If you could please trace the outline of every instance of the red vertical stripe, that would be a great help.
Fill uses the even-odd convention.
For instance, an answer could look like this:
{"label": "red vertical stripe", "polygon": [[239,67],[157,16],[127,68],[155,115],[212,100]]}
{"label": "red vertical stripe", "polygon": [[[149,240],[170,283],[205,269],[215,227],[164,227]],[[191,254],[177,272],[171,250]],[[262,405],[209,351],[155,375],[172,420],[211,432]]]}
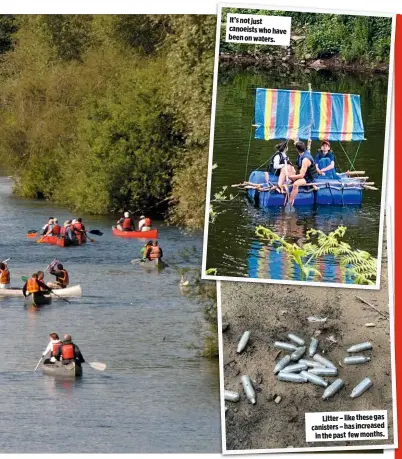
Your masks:
{"label": "red vertical stripe", "polygon": [[[402,189],[398,184],[402,167],[402,156],[398,153],[395,157],[395,189],[394,216],[395,232],[393,235],[394,248],[394,289],[395,333],[395,347],[397,403],[398,425],[398,434],[402,429],[402,323],[402,309],[399,305],[402,292],[402,282],[395,282],[395,279],[402,280],[402,265],[400,261],[396,262],[402,256],[402,241],[400,237],[396,237],[402,230]],[[395,96],[395,118],[394,133],[402,132],[402,89],[401,85],[402,77],[402,15],[396,15],[396,30],[394,59],[395,67],[395,82],[394,86]],[[399,439],[399,447],[395,452],[395,459],[402,459],[401,435],[398,435]],[[398,133],[394,136],[394,146],[395,152],[400,150]]]}
{"label": "red vertical stripe", "polygon": [[293,90],[290,94],[289,103],[289,107],[288,126],[288,130],[287,137],[290,138],[292,137],[292,133],[294,125],[294,120],[295,100],[295,93]]}
{"label": "red vertical stripe", "polygon": [[276,118],[277,104],[277,100],[278,94],[276,89],[272,91],[272,105],[271,116],[270,125],[271,137],[275,137]]}
{"label": "red vertical stripe", "polygon": [[327,100],[326,113],[326,121],[325,130],[326,134],[325,135],[325,139],[329,139],[329,134],[331,130],[332,114],[332,98],[331,94],[327,93],[326,96]]}
{"label": "red vertical stripe", "polygon": [[346,140],[347,130],[347,124],[349,113],[350,108],[349,104],[349,100],[348,95],[345,94],[343,97],[344,108],[343,115],[343,122],[342,129],[341,140]]}

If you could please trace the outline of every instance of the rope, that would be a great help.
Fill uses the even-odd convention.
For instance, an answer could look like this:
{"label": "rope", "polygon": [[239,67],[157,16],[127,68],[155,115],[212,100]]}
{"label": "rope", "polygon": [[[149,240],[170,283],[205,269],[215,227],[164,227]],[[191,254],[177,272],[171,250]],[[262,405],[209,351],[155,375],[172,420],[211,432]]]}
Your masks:
{"label": "rope", "polygon": [[350,159],[342,145],[340,141],[339,144],[341,147],[341,148],[343,151],[348,160],[352,170],[355,169],[354,166],[353,162]]}
{"label": "rope", "polygon": [[353,160],[353,167],[354,169],[354,164],[356,160],[358,152],[360,148],[362,141],[360,141],[356,152]]}
{"label": "rope", "polygon": [[246,181],[247,175],[248,166],[250,150],[252,134],[252,123],[250,126],[249,144],[248,145],[247,158],[246,163],[245,174],[244,181]]}

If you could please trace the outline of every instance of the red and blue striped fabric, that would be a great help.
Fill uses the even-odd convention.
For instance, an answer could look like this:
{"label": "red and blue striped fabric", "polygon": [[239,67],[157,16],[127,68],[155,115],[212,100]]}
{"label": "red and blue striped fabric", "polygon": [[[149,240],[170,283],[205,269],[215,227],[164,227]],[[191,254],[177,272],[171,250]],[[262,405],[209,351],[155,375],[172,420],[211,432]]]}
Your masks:
{"label": "red and blue striped fabric", "polygon": [[255,133],[255,138],[267,140],[274,139],[304,139],[338,141],[357,141],[364,140],[364,128],[361,114],[360,95],[317,92],[257,88],[255,106],[255,123],[257,127]]}

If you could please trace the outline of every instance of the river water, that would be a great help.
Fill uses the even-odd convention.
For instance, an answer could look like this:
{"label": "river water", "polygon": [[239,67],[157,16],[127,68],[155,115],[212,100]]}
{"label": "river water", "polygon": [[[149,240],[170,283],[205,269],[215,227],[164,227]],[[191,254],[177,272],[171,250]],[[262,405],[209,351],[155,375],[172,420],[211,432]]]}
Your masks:
{"label": "river water", "polygon": [[[0,453],[163,453],[217,453],[221,450],[218,363],[199,357],[197,348],[202,344],[202,336],[196,331],[204,328],[202,305],[180,289],[177,267],[198,269],[203,235],[184,235],[176,228],[156,222],[165,259],[171,266],[160,273],[149,272],[129,262],[137,257],[143,242],[139,240],[125,240],[111,236],[111,227],[116,218],[82,216],[88,229],[99,229],[104,233],[102,237],[92,236],[98,242],[79,247],[62,248],[33,242],[25,237],[29,229],[39,229],[50,216],[56,216],[62,222],[72,216],[68,211],[45,202],[15,198],[11,194],[11,180],[0,176],[0,260],[11,257],[9,264],[13,286],[22,287],[20,276],[45,268],[54,259],[59,259],[70,273],[70,285],[81,284],[84,297],[70,300],[71,305],[58,300],[36,312],[24,308],[22,299],[0,298]],[[33,371],[47,343],[49,332],[70,333],[87,361],[99,361],[107,364],[106,372],[99,372],[85,364],[83,377],[74,381],[59,380]]]}
{"label": "river water", "polygon": [[[364,170],[378,188],[383,189],[382,179],[387,93],[387,75],[362,75],[335,73],[324,71],[306,73],[295,69],[288,71],[247,69],[230,71],[220,68],[217,94],[213,161],[219,166],[213,170],[211,190],[212,197],[225,186],[229,187],[226,194],[235,193],[229,186],[248,179],[249,174],[267,161],[274,151],[274,146],[278,141],[253,140],[251,128],[254,116],[255,87],[287,89],[308,89],[308,82],[312,83],[313,90],[356,94],[360,94],[366,141],[343,143],[343,147],[352,163],[356,153],[355,170]],[[265,225],[290,242],[304,241],[307,229],[313,228],[329,232],[344,224],[348,229],[344,240],[354,248],[368,251],[372,256],[377,257],[380,214],[381,191],[364,191],[363,206],[336,207],[296,208],[291,213],[282,208],[256,209],[241,192],[233,201],[213,204],[218,214],[215,222],[209,225],[207,268],[217,268],[217,276],[249,277],[300,280],[300,272],[295,265],[288,261],[285,254],[278,254],[274,248],[263,246],[255,235],[256,225]],[[330,282],[352,282],[332,257],[326,257],[319,261],[324,267],[322,280]],[[350,168],[350,164],[339,143],[333,142],[332,147],[335,153],[338,171],[344,171]],[[296,156],[291,142],[289,152],[291,161]],[[313,154],[320,147],[317,140],[312,147]]]}

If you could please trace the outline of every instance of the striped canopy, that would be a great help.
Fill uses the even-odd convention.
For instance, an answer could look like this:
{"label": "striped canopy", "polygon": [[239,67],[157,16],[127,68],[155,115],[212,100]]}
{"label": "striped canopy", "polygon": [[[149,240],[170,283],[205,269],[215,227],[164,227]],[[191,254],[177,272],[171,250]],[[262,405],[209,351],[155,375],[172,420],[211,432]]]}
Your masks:
{"label": "striped canopy", "polygon": [[361,114],[360,95],[343,94],[294,90],[265,89],[257,88],[255,106],[255,121],[256,125],[255,138],[268,140],[273,139],[304,139],[338,141],[355,141],[364,140],[364,128]]}

